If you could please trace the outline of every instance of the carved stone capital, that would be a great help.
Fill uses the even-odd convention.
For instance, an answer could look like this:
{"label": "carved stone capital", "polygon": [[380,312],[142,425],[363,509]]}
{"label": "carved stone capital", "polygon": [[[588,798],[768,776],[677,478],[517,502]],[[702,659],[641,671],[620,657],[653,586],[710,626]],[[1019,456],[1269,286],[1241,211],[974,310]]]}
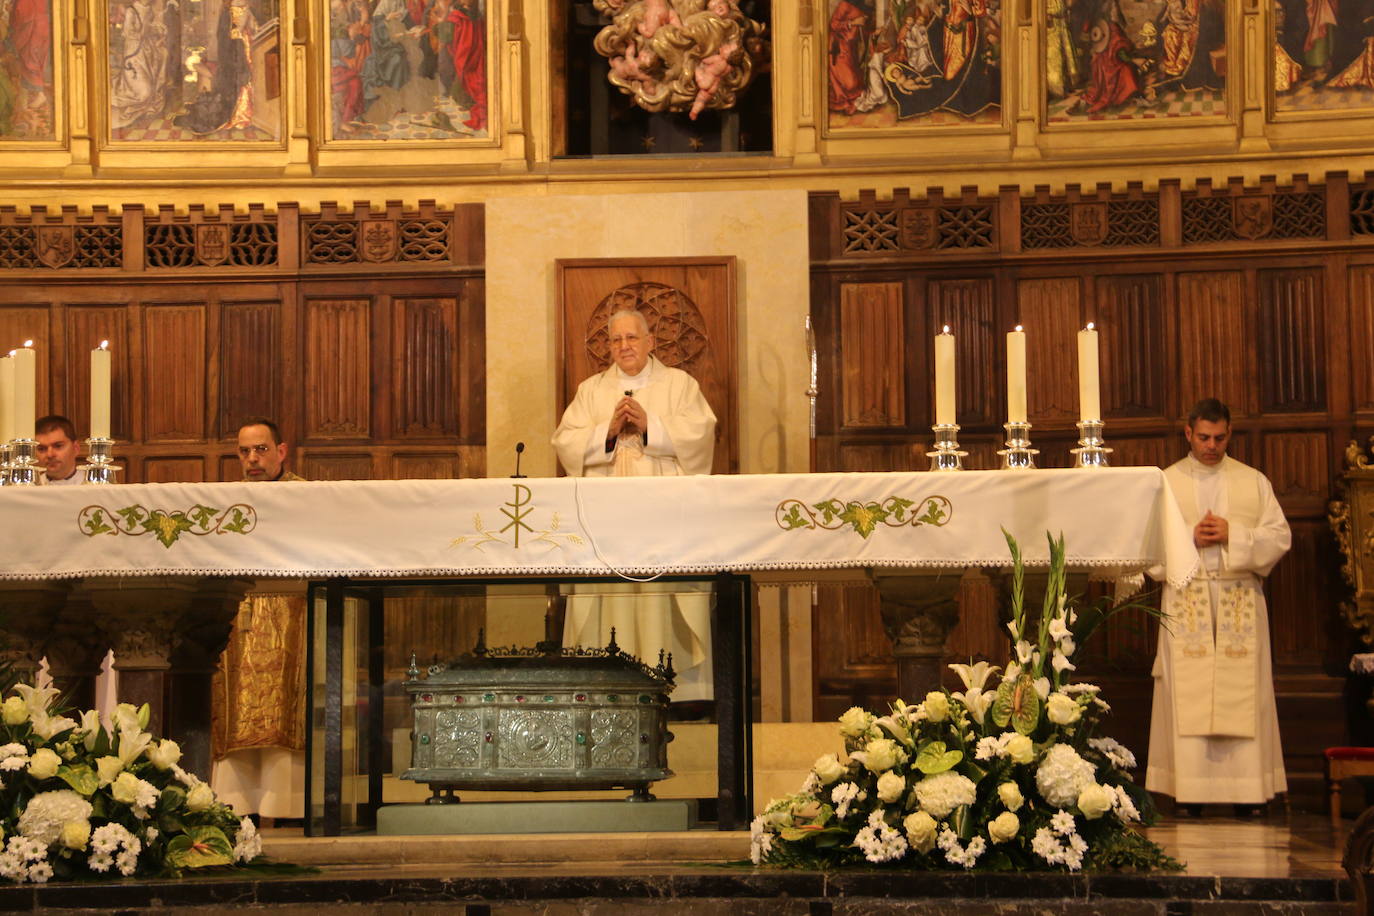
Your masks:
{"label": "carved stone capital", "polygon": [[880,597],[880,610],[885,631],[893,645],[893,654],[897,661],[899,694],[914,701],[939,687],[947,637],[959,620],[958,596],[962,577],[962,571],[946,570],[938,572],[872,573],[872,579]]}

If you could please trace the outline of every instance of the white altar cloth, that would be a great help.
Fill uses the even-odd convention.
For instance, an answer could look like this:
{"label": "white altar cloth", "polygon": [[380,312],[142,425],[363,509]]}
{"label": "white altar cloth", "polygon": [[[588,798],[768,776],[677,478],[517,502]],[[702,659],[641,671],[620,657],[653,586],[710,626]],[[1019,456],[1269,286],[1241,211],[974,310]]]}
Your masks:
{"label": "white altar cloth", "polygon": [[334,576],[471,576],[700,574],[773,570],[957,568],[1010,565],[1002,527],[1018,538],[1029,566],[1047,563],[1046,531],[1064,532],[1070,566],[1111,578],[1148,572],[1177,585],[1190,579],[1198,557],[1162,472],[1153,467],[945,473],[843,473],[582,479],[566,478],[240,483],[162,484],[0,489],[0,579],[165,575],[315,578]]}

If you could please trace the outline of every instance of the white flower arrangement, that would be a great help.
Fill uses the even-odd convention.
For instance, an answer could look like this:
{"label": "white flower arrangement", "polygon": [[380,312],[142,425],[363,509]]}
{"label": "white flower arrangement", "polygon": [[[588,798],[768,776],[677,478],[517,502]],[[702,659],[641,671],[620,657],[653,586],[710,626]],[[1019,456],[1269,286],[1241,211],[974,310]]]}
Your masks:
{"label": "white flower arrangement", "polygon": [[57,690],[20,684],[0,706],[0,771],[6,775],[0,787],[0,877],[16,882],[143,875],[175,876],[190,870],[246,864],[261,855],[262,841],[250,821],[239,817],[216,798],[208,786],[176,765],[182,753],[174,741],[158,741],[145,730],[150,710],[121,703],[113,715],[114,732],[103,729],[96,711],[86,711],[74,720],[53,707]]}
{"label": "white flower arrangement", "polygon": [[1003,672],[986,662],[951,666],[962,682],[963,691],[932,691],[915,706],[896,700],[887,716],[852,707],[839,720],[847,758],[829,754],[818,759],[798,794],[772,801],[751,827],[751,858],[755,863],[815,867],[870,863],[912,868],[1004,869],[1177,868],[1181,865],[1132,828],[1155,818],[1149,796],[1131,780],[1136,757],[1117,741],[1095,734],[1108,708],[1095,685],[1069,682],[1076,666],[1071,657],[1111,611],[1064,600],[1064,541],[1051,538],[1049,587],[1039,620],[1026,613],[1022,599],[1023,566],[1016,542],[1008,536],[1014,564],[1009,664]]}

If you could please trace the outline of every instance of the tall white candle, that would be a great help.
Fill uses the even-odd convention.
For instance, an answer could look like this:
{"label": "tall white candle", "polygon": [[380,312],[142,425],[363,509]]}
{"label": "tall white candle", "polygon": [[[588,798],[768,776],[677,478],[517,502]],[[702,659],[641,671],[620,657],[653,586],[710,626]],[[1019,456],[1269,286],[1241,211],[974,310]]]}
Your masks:
{"label": "tall white candle", "polygon": [[102,341],[100,347],[91,350],[90,377],[90,415],[89,434],[91,438],[102,439],[110,439],[111,385],[111,354],[108,348],[108,341]]}
{"label": "tall white candle", "polygon": [[7,443],[15,437],[13,420],[14,412],[14,359],[8,355],[0,357],[0,443]]}
{"label": "tall white candle", "polygon": [[941,334],[935,335],[935,367],[936,425],[954,425],[956,421],[955,368],[955,339],[946,324]]}
{"label": "tall white candle", "polygon": [[1078,353],[1080,420],[1085,421],[1098,421],[1102,420],[1100,402],[1098,333],[1091,321],[1085,328],[1078,333]]}
{"label": "tall white candle", "polygon": [[1007,333],[1007,398],[1009,423],[1027,423],[1026,337],[1022,325],[1017,325],[1013,331]]}
{"label": "tall white candle", "polygon": [[16,438],[30,439],[34,438],[34,428],[36,417],[36,354],[32,347],[32,341],[26,341],[24,346],[14,351],[14,402],[13,427]]}

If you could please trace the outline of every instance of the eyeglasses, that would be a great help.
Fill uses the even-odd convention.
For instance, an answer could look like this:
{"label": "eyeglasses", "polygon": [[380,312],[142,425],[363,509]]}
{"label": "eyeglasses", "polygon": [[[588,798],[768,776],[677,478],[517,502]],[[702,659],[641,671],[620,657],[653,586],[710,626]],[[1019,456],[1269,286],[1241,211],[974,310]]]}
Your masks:
{"label": "eyeglasses", "polygon": [[240,457],[246,458],[251,454],[264,455],[271,451],[272,446],[265,444],[259,444],[254,446],[244,447],[239,447],[238,450]]}

